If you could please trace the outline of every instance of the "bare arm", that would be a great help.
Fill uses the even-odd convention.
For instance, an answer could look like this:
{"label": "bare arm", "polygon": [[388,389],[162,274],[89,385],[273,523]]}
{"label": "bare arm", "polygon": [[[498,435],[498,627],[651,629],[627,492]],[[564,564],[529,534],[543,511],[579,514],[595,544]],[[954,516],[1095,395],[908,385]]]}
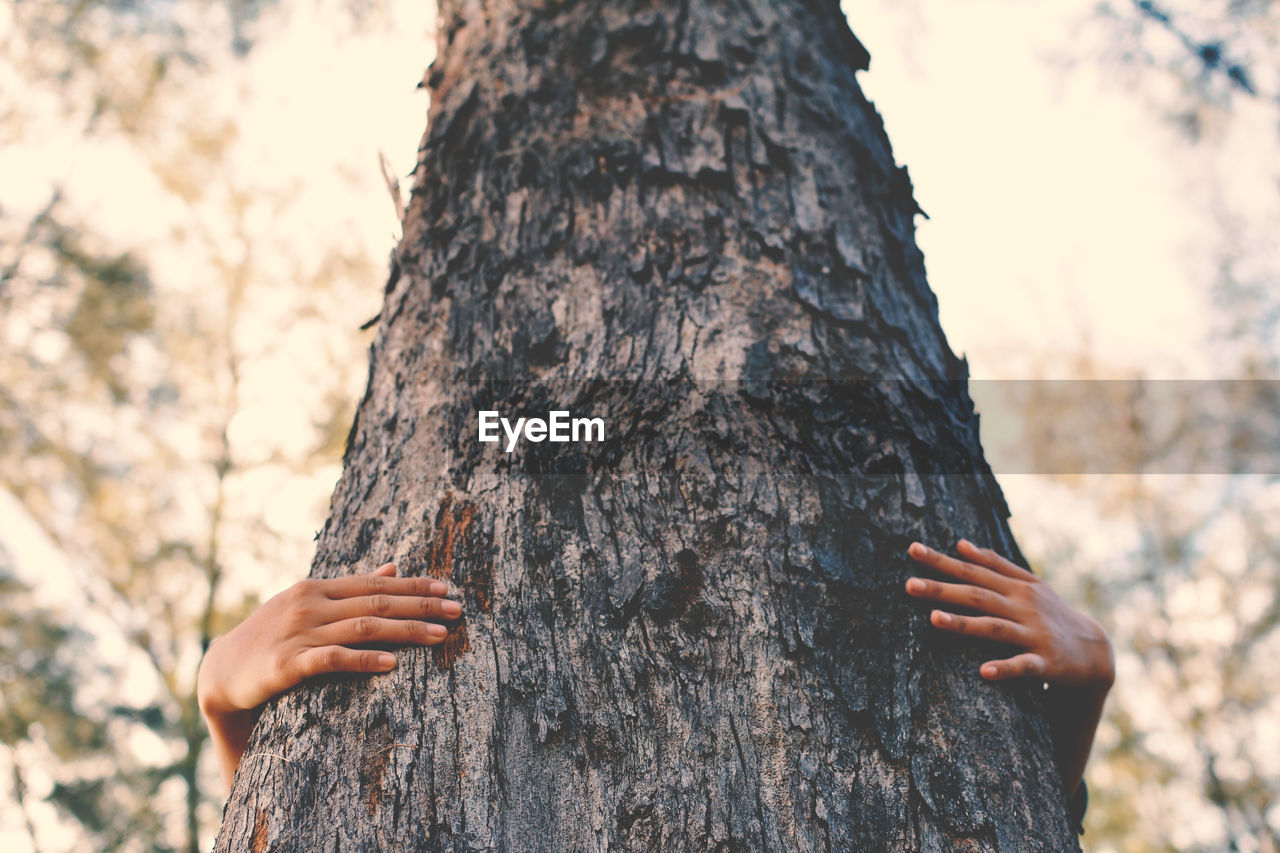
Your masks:
{"label": "bare arm", "polygon": [[942,610],[931,611],[931,623],[939,629],[1011,644],[1025,650],[1007,659],[985,662],[980,669],[981,677],[993,681],[1017,678],[1032,678],[1050,684],[1046,699],[1046,717],[1053,738],[1058,766],[1067,796],[1074,796],[1080,785],[1107,695],[1114,681],[1114,654],[1106,633],[1095,620],[1070,608],[1043,580],[991,550],[960,540],[956,549],[964,559],[956,559],[930,549],[920,543],[912,543],[907,553],[914,559],[955,581],[951,583],[916,577],[908,579],[905,590],[912,596],[941,604],[977,611],[980,616],[964,616]]}
{"label": "bare arm", "polygon": [[395,578],[395,565],[387,564],[372,573],[325,580],[305,580],[272,598],[237,627],[212,643],[201,662],[196,692],[228,788],[265,701],[311,677],[332,672],[387,672],[396,665],[393,653],[348,647],[354,644],[385,643],[439,644],[448,630],[437,622],[455,619],[462,613],[460,603],[445,599],[447,584],[427,578]]}

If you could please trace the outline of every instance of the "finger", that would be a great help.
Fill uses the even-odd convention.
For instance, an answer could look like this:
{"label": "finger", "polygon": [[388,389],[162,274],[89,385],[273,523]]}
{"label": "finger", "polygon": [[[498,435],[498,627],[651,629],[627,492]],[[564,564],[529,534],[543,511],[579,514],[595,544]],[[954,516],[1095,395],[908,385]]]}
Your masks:
{"label": "finger", "polygon": [[1025,580],[1035,577],[1030,571],[1014,563],[990,548],[979,547],[965,538],[958,541],[957,549],[965,559],[970,560],[1009,577]]}
{"label": "finger", "polygon": [[1041,655],[1029,652],[1020,654],[1006,660],[990,661],[982,665],[980,672],[983,677],[989,680],[998,681],[1012,678],[1029,677],[1043,678],[1046,671],[1046,662]]}
{"label": "finger", "polygon": [[931,622],[935,627],[959,634],[1026,646],[1028,633],[1024,627],[1006,619],[988,616],[970,617],[934,610],[931,614]]}
{"label": "finger", "polygon": [[421,577],[391,577],[374,574],[360,574],[345,576],[324,581],[323,593],[332,599],[370,595],[431,595],[442,596],[448,594],[448,584],[441,580]]}
{"label": "finger", "polygon": [[388,563],[375,570],[372,574],[379,576],[394,576],[396,573],[396,569],[395,565],[391,563]]}
{"label": "finger", "polygon": [[938,552],[918,542],[914,542],[909,546],[908,554],[914,559],[942,573],[967,583],[1001,591],[1008,589],[1011,585],[1006,577],[986,567],[962,561]]}
{"label": "finger", "polygon": [[964,584],[945,583],[923,578],[913,577],[906,582],[906,591],[914,597],[936,602],[961,606],[994,616],[1012,617],[1016,614],[1013,606],[1003,595],[986,588]]}
{"label": "finger", "polygon": [[338,599],[328,602],[322,611],[327,620],[332,622],[365,616],[373,616],[394,619],[418,619],[438,621],[446,621],[458,618],[462,612],[462,605],[457,601],[440,597],[380,594]]}
{"label": "finger", "polygon": [[295,663],[300,678],[306,678],[331,672],[384,672],[393,668],[396,663],[395,656],[387,652],[351,649],[340,645],[330,645],[311,648],[298,655]]}
{"label": "finger", "polygon": [[448,630],[444,625],[410,619],[399,619],[370,616],[360,616],[330,623],[315,630],[314,635],[316,643],[339,645],[376,642],[391,643],[413,643],[429,645],[441,642],[447,636]]}

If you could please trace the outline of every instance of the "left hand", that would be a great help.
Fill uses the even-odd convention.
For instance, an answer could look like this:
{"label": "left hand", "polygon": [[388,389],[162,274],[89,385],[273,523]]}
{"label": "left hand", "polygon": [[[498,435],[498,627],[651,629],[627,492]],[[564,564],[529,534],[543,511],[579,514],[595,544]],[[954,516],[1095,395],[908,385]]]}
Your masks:
{"label": "left hand", "polygon": [[449,629],[437,622],[451,621],[461,616],[461,603],[447,599],[448,585],[443,581],[417,577],[396,577],[395,565],[388,563],[371,573],[302,581],[267,601],[237,627],[210,644],[197,672],[197,699],[229,787],[266,701],[309,678],[333,672],[386,673],[397,664],[393,653],[350,647],[376,643],[433,645],[444,641]]}
{"label": "left hand", "polygon": [[963,560],[952,558],[914,541],[907,551],[912,558],[959,582],[942,582],[912,576],[906,583],[906,592],[916,598],[979,612],[980,616],[965,616],[939,609],[931,612],[931,623],[941,630],[1006,643],[1026,650],[1007,659],[983,662],[979,673],[988,681],[1030,677],[1063,687],[1091,688],[1105,692],[1114,682],[1114,655],[1105,631],[1093,619],[1072,609],[1041,579],[988,548],[980,548],[962,538],[956,547]]}
{"label": "left hand", "polygon": [[200,708],[211,721],[216,715],[258,710],[267,700],[314,676],[338,672],[385,673],[396,665],[394,654],[350,647],[373,643],[438,645],[448,634],[447,626],[437,623],[460,618],[461,603],[445,598],[448,588],[446,582],[420,577],[395,577],[395,565],[389,563],[371,573],[301,581],[268,601],[235,628],[211,643],[198,671],[197,692]]}

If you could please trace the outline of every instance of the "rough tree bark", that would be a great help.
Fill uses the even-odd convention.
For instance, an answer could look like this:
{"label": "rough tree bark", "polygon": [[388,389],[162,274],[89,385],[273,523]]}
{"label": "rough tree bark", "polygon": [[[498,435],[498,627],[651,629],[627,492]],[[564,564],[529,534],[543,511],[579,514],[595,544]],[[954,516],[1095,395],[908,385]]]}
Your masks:
{"label": "rough tree bark", "polygon": [[[902,591],[913,537],[949,546],[965,535],[1017,556],[1002,496],[981,453],[965,364],[948,349],[913,234],[916,209],[905,170],[896,168],[881,122],[854,79],[870,60],[833,0],[746,0],[694,3],[441,0],[438,56],[425,81],[434,93],[402,242],[394,256],[362,403],[313,567],[314,577],[368,570],[393,558],[404,572],[450,579],[466,609],[444,646],[402,652],[394,673],[301,687],[267,706],[234,783],[217,850],[1077,850],[1035,689],[982,683],[976,665],[993,650],[939,636]],[[609,441],[595,445],[526,445],[514,454],[477,441],[477,408],[527,415],[561,409],[605,419]]]}

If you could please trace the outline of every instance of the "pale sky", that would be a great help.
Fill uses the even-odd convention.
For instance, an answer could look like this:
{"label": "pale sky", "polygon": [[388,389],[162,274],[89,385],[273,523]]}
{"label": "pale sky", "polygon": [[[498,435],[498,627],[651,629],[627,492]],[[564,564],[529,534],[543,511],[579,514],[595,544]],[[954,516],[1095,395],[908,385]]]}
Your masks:
{"label": "pale sky", "polygon": [[[993,358],[1007,348],[1074,351],[1086,333],[1098,356],[1163,378],[1209,376],[1200,351],[1206,312],[1195,236],[1204,225],[1182,171],[1190,161],[1174,131],[1087,61],[1099,31],[1078,26],[1089,6],[1075,2],[1012,3],[1005,0],[919,0],[919,16],[889,12],[894,3],[844,1],[851,26],[872,53],[871,67],[859,79],[883,116],[898,163],[908,165],[919,203],[931,219],[917,218],[919,243],[925,255],[929,281],[939,300],[942,325],[955,351],[969,354],[974,377],[1035,377],[1013,357]],[[1045,60],[1075,49],[1085,61],[1072,71],[1062,71]]]}

